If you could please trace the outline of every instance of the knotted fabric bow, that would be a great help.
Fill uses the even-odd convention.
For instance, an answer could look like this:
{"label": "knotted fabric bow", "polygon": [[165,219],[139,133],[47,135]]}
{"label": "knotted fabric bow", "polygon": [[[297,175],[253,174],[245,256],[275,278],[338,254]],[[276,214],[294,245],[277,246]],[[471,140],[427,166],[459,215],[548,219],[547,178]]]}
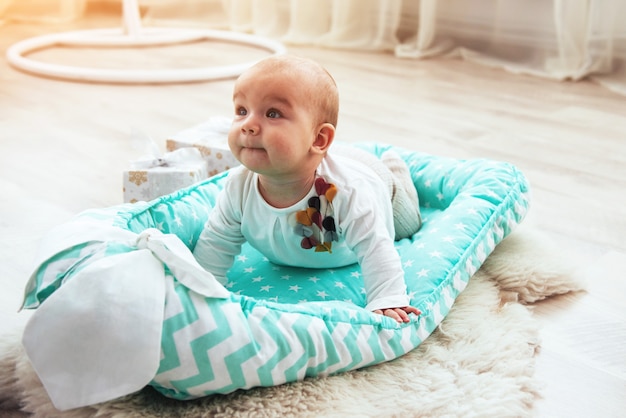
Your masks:
{"label": "knotted fabric bow", "polygon": [[[138,235],[134,234],[131,244],[137,250],[98,259],[76,273],[42,303],[30,319],[24,331],[23,342],[27,355],[56,408],[66,410],[111,400],[140,390],[154,378],[160,364],[162,323],[164,312],[166,285],[165,266],[186,287],[206,297],[228,298],[229,292],[208,272],[197,263],[189,249],[175,235],[162,233],[155,229],[149,229]],[[90,241],[97,245],[107,245],[100,237],[87,237],[83,229],[66,239]],[[112,227],[111,236],[121,236]]]}

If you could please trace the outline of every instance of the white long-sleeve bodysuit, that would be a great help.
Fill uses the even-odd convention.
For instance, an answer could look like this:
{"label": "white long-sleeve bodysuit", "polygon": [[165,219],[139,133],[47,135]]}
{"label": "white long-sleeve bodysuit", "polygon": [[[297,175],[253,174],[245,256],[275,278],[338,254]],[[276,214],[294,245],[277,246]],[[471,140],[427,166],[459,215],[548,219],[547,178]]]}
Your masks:
{"label": "white long-sleeve bodysuit", "polygon": [[[316,268],[334,268],[359,262],[367,294],[367,309],[374,310],[383,308],[404,307],[409,305],[400,258],[394,246],[394,234],[393,213],[389,188],[373,170],[366,165],[349,158],[327,155],[317,169],[317,178],[335,186],[336,192],[331,204],[326,204],[324,193],[319,194],[314,185],[305,198],[289,208],[275,208],[264,200],[258,189],[258,175],[241,166],[232,170],[201,234],[193,252],[199,264],[212,273],[222,283],[226,282],[226,273],[239,253],[243,244],[246,240],[273,263],[281,265]],[[321,201],[324,225],[319,221],[309,226],[303,225],[296,221],[298,211],[302,217],[310,205],[310,199]],[[315,248],[303,248],[302,241],[307,241],[307,236],[323,236],[334,229],[336,234],[330,251],[316,252]],[[326,216],[334,218],[334,226],[326,221]]]}

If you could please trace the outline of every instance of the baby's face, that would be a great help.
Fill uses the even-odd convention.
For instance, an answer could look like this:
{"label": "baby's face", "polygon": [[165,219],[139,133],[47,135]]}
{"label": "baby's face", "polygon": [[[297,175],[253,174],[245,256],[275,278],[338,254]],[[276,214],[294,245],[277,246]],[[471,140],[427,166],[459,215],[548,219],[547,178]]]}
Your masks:
{"label": "baby's face", "polygon": [[311,90],[303,87],[307,81],[290,72],[282,70],[267,71],[261,67],[252,69],[242,75],[235,84],[233,99],[235,113],[233,122],[229,135],[229,145],[236,158],[249,169],[263,175],[287,178],[298,176],[317,167],[318,162],[314,161],[309,152],[316,136],[316,122],[311,107],[311,98],[307,93]]}

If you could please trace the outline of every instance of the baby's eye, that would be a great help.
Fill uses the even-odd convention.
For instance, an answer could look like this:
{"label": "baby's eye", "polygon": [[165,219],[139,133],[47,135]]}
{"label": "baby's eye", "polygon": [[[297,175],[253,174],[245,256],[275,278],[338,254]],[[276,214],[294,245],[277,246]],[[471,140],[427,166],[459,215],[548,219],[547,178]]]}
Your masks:
{"label": "baby's eye", "polygon": [[280,118],[281,116],[280,112],[275,109],[269,109],[266,115],[269,118]]}
{"label": "baby's eye", "polygon": [[245,116],[247,114],[247,110],[246,109],[242,107],[239,107],[235,109],[235,112],[237,116]]}

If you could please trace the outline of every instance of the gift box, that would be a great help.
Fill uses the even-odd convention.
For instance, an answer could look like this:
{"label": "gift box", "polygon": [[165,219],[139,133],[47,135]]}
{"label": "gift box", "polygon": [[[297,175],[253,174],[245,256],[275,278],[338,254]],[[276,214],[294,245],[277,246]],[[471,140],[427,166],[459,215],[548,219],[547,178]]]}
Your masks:
{"label": "gift box", "polygon": [[231,119],[220,117],[213,117],[207,121],[180,132],[172,136],[166,140],[166,148],[168,152],[187,147],[193,147],[199,150],[207,165],[208,176],[212,176],[236,166],[240,164],[233,155],[230,150],[228,144],[228,133],[231,123]]}
{"label": "gift box", "polygon": [[186,148],[167,153],[160,157],[148,157],[131,162],[131,169],[123,171],[123,194],[125,203],[134,203],[138,201],[144,201],[151,200],[163,195],[168,194],[208,178],[207,165],[199,150],[192,148]]}

